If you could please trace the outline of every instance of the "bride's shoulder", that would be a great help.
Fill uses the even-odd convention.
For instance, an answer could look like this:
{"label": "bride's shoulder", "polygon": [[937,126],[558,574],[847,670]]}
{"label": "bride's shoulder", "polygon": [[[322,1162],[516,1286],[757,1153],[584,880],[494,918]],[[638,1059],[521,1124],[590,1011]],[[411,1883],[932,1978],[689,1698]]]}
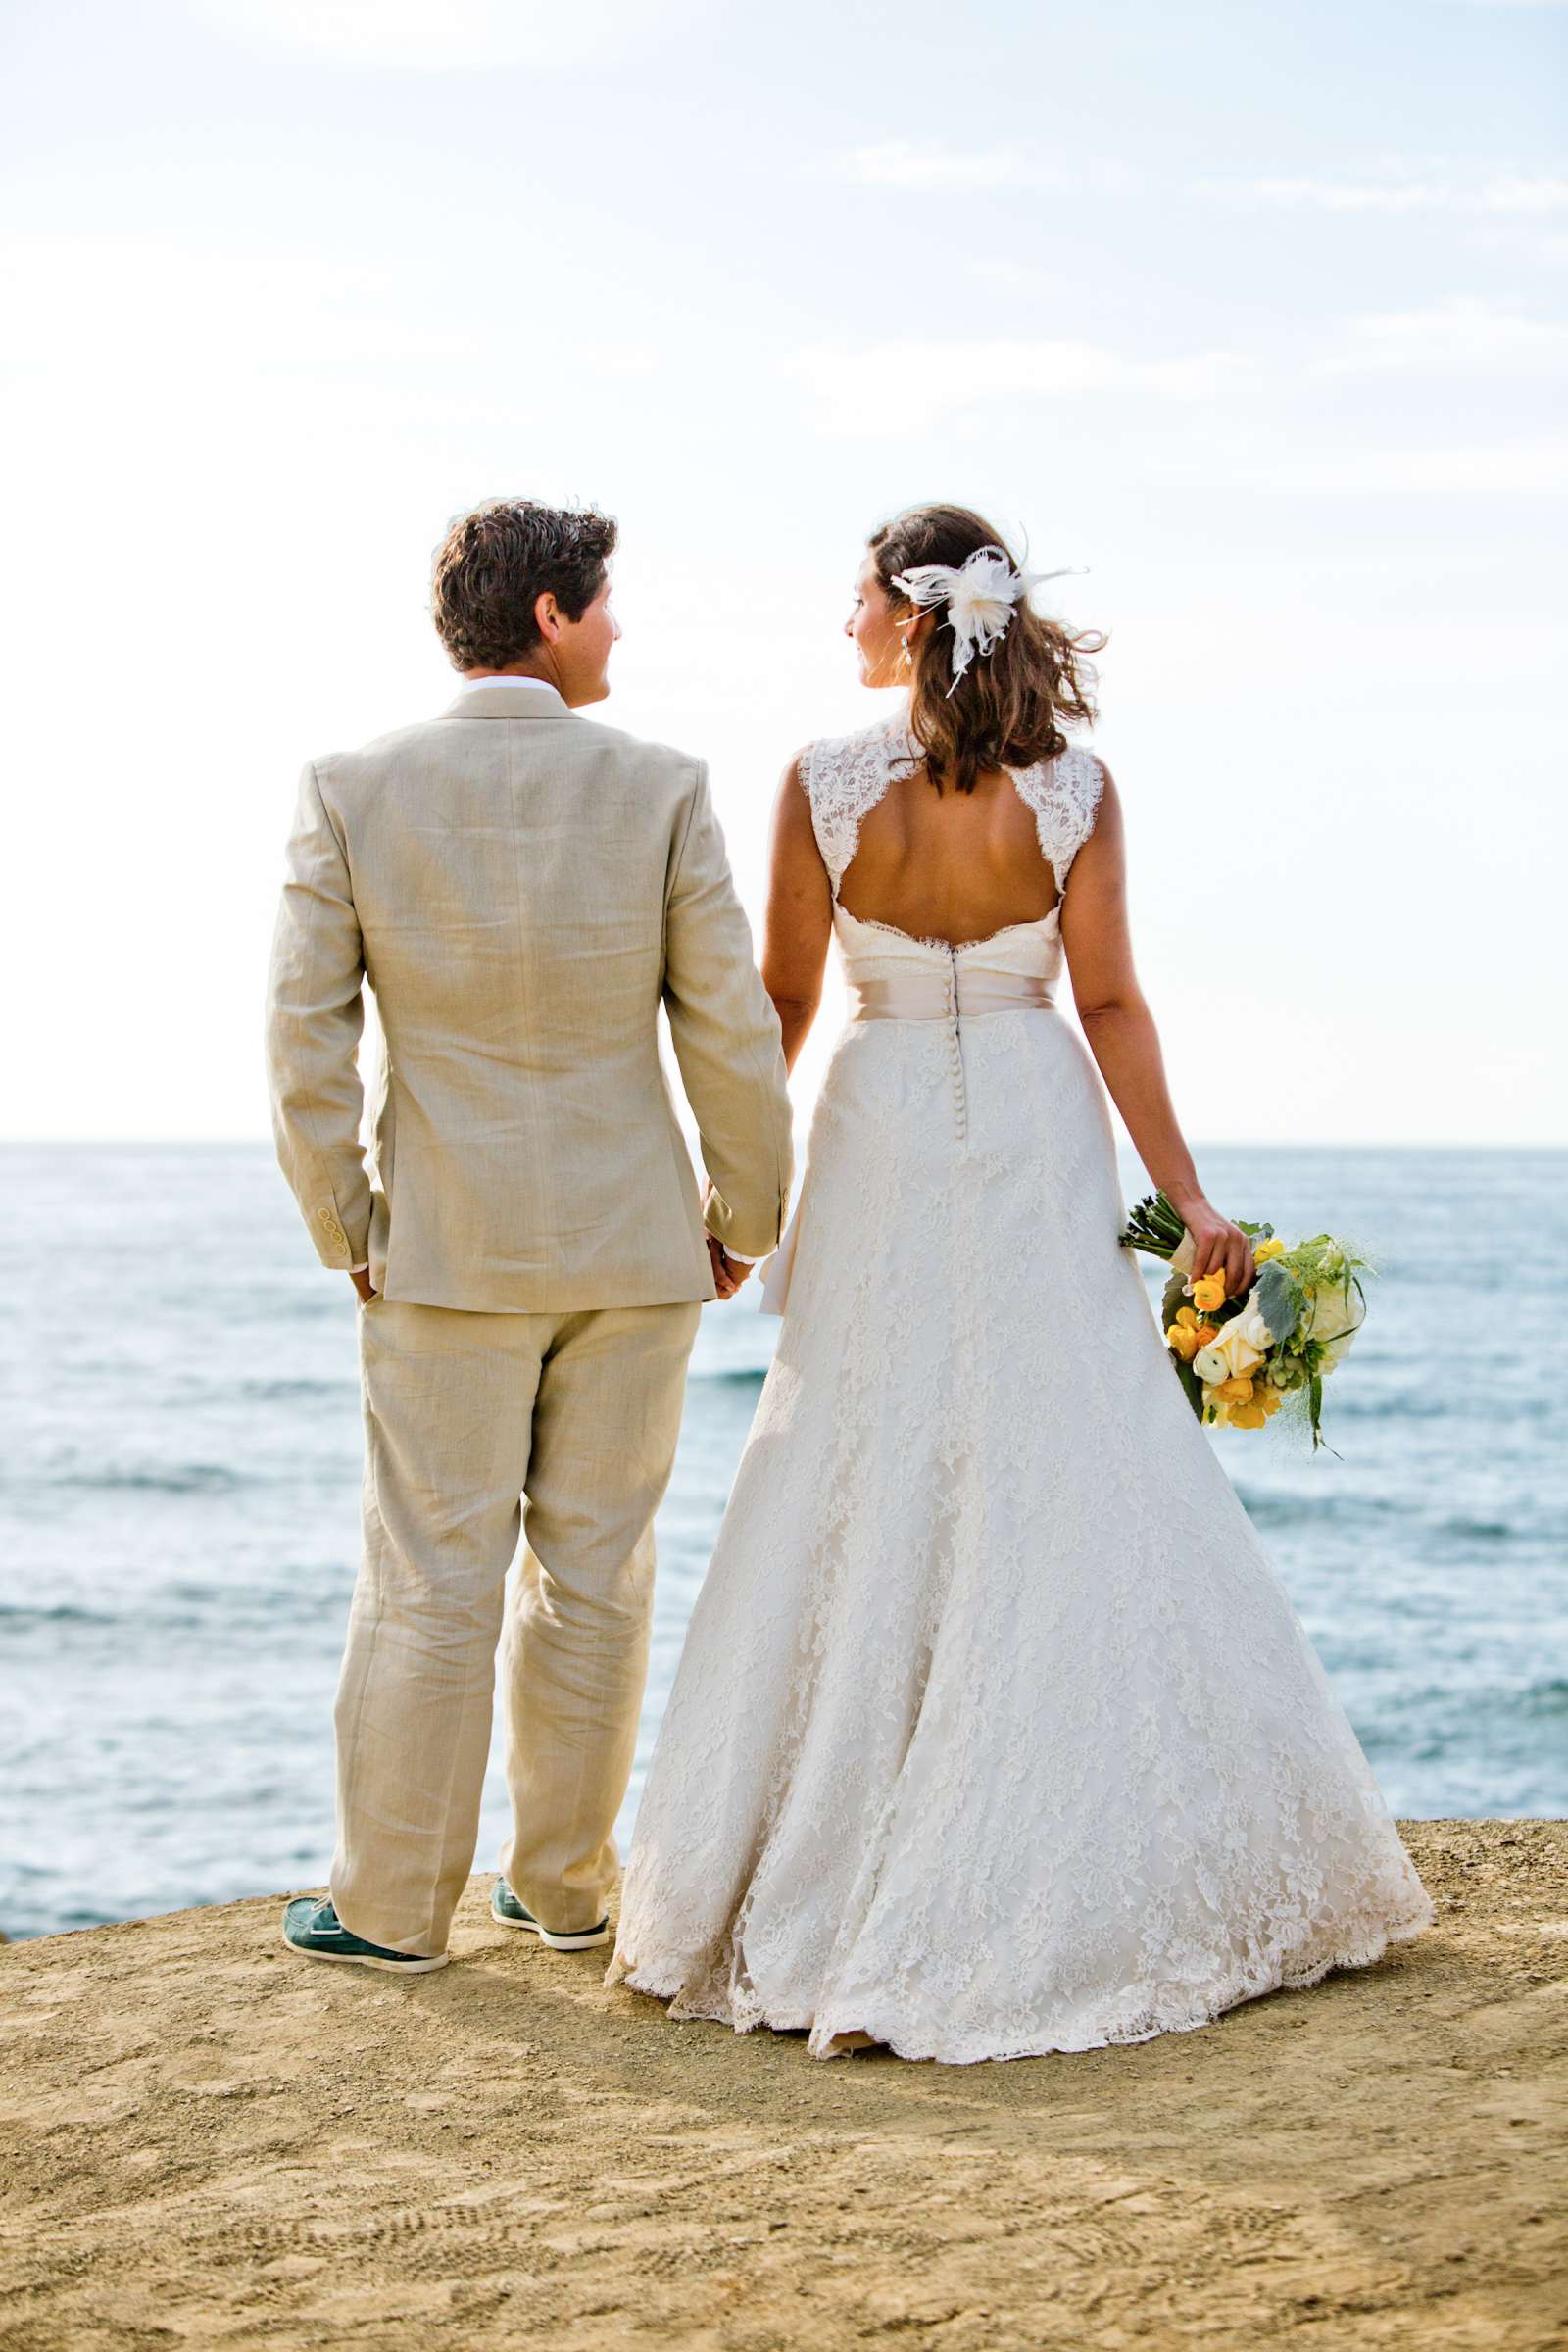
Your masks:
{"label": "bride's shoulder", "polygon": [[1088,744],[1068,742],[1061,751],[1044,764],[1044,772],[1053,780],[1068,790],[1090,789],[1096,791],[1102,789],[1108,771],[1099,754]]}
{"label": "bride's shoulder", "polygon": [[864,781],[884,774],[889,760],[898,757],[909,739],[903,713],[896,713],[846,734],[812,739],[798,752],[794,765],[809,796],[815,789]]}
{"label": "bride's shoulder", "polygon": [[1052,758],[1023,772],[1017,779],[1021,796],[1034,811],[1040,847],[1054,868],[1058,889],[1065,889],[1067,873],[1077,853],[1095,831],[1110,779],[1104,763],[1087,745],[1069,744]]}
{"label": "bride's shoulder", "polygon": [[1023,780],[1025,796],[1037,805],[1052,803],[1092,821],[1110,778],[1108,768],[1089,745],[1068,743],[1056,755],[1026,771]]}

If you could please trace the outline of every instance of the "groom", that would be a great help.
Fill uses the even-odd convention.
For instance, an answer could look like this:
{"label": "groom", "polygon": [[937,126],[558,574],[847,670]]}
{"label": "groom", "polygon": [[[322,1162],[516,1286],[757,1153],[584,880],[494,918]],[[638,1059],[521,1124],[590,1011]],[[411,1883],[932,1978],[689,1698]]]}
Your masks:
{"label": "groom", "polygon": [[[365,1431],[364,1545],[337,1699],[337,1838],[328,1899],[289,1903],[284,1937],[297,1952],[412,1975],[444,1965],[450,1922],[473,1861],[500,1641],[512,1822],[491,1914],[562,1950],[607,1942],[607,1897],[619,1866],[612,1829],[627,1786],[645,1679],[654,1570],[653,1519],[670,1474],[700,1302],[729,1292],[779,1240],[791,1177],[791,1124],[779,1023],[758,974],[701,761],[574,715],[604,698],[617,626],[608,602],[615,524],[602,514],[503,500],[457,520],[435,559],[433,619],[463,685],[442,714],[305,767],[272,953],[267,1049],[277,1152],[322,1263],[352,1276],[358,1292]],[[374,1101],[374,1187],[360,1140],[362,986],[369,981],[385,1043]],[[662,1002],[711,1186],[702,1205],[658,1050]],[[523,1553],[503,1628],[503,1592],[521,1532]]]}

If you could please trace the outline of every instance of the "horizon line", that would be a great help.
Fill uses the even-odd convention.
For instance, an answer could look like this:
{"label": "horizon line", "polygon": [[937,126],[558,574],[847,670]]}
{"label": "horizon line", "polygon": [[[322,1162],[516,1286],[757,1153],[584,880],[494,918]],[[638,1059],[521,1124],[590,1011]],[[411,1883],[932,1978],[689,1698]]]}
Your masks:
{"label": "horizon line", "polygon": [[[1464,1151],[1497,1152],[1531,1152],[1568,1153],[1568,1136],[1559,1141],[1539,1139],[1388,1138],[1373,1136],[1315,1138],[1188,1138],[1192,1150],[1319,1151],[1373,1150],[1396,1152]],[[0,1135],[0,1149],[77,1148],[86,1150],[126,1149],[171,1150],[271,1149],[271,1138],[264,1133],[233,1135]],[[1136,1152],[1136,1146],[1118,1139],[1115,1146],[1118,1155]]]}

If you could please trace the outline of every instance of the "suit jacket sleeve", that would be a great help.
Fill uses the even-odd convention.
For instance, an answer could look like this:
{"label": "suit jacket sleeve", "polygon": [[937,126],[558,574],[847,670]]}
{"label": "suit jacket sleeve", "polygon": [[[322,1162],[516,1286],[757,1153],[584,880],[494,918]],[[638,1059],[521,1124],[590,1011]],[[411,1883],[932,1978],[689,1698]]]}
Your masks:
{"label": "suit jacket sleeve", "polygon": [[706,766],[699,764],[684,829],[674,859],[666,913],[664,999],[683,1086],[697,1121],[703,1160],[713,1187],[705,1214],[707,1229],[722,1243],[761,1257],[777,1247],[786,1217],[793,1163],[792,1122],[779,1021],[755,964],[750,927],[733,886],[720,828],[711,808]]}
{"label": "suit jacket sleeve", "polygon": [[305,766],[295,820],[286,855],[286,876],[273,938],[267,1018],[267,1057],[276,1152],[323,1264],[345,1270],[367,1259],[372,1200],[360,1135],[364,1097],[356,1059],[363,1027],[364,947],[344,847],[329,817],[314,765]]}

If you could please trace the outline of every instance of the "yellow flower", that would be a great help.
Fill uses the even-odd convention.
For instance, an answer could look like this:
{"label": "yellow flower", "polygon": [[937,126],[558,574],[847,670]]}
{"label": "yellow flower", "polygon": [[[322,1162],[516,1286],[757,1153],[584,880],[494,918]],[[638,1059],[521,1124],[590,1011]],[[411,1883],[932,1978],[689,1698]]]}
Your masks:
{"label": "yellow flower", "polygon": [[1195,1306],[1206,1313],[1217,1309],[1227,1297],[1223,1269],[1213,1271],[1196,1280],[1191,1287],[1191,1294]]}
{"label": "yellow flower", "polygon": [[1191,1308],[1182,1308],[1178,1313],[1174,1322],[1165,1330],[1166,1345],[1185,1362],[1190,1362],[1202,1342],[1198,1316]]}
{"label": "yellow flower", "polygon": [[1263,1241],[1255,1246],[1253,1251],[1254,1264],[1260,1266],[1285,1253],[1285,1245],[1276,1236]]}
{"label": "yellow flower", "polygon": [[1212,1406],[1217,1424],[1247,1430],[1260,1429],[1279,1407],[1283,1397],[1263,1380],[1254,1381],[1245,1376],[1236,1376],[1215,1386],[1204,1388],[1204,1399]]}

